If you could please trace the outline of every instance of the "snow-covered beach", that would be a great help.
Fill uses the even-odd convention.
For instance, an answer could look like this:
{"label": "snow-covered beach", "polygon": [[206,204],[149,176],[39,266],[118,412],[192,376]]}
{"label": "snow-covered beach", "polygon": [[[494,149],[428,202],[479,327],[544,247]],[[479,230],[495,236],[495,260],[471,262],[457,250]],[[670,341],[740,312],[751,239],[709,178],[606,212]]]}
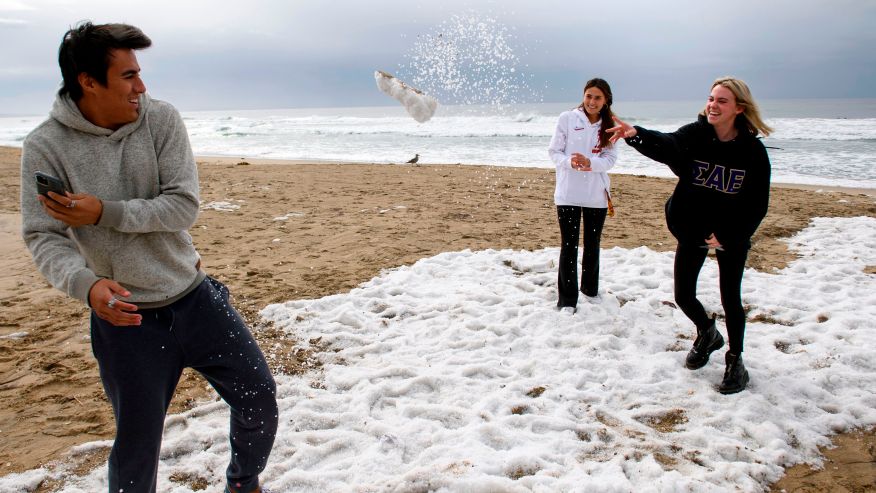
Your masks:
{"label": "snow-covered beach", "polygon": [[[749,308],[746,360],[753,382],[743,393],[724,397],[714,390],[723,369],[719,351],[706,368],[692,373],[681,366],[693,329],[671,302],[672,243],[663,226],[660,205],[671,183],[655,179],[618,176],[622,213],[606,227],[602,303],[582,303],[572,317],[553,311],[556,256],[549,170],[454,167],[379,167],[359,165],[238,165],[233,161],[201,163],[205,202],[238,206],[205,208],[194,232],[208,269],[229,283],[250,311],[260,310],[280,335],[262,344],[269,356],[284,348],[309,354],[311,368],[278,377],[282,427],[264,481],[276,491],[640,491],[760,491],[783,474],[783,467],[799,462],[820,463],[820,450],[836,433],[874,426],[873,329],[876,222],[873,196],[774,189],[774,207],[758,239],[752,268],[746,275],[742,297]],[[220,491],[227,450],[227,411],[201,391],[201,400],[168,418],[160,477],[160,492]],[[100,491],[106,471],[99,461],[83,469],[81,458],[104,453],[111,442],[111,417],[105,417],[103,436],[51,457],[61,462],[0,476],[0,491],[55,487],[36,491]],[[108,411],[108,406],[75,386],[69,388],[74,422]],[[43,330],[22,320],[16,332],[25,336],[1,340],[5,347],[26,352]],[[700,279],[706,307],[720,312],[711,260]],[[89,361],[84,318],[66,339],[86,344],[79,358]],[[6,295],[5,313],[27,318],[25,305]],[[779,253],[788,230],[789,264],[764,259]],[[45,374],[63,386],[60,369],[74,358],[70,354]],[[40,441],[14,441],[17,430],[1,430],[24,452]],[[18,382],[25,400],[37,393]],[[32,400],[30,407],[51,406],[50,400]],[[49,322],[70,327],[69,318]]]}

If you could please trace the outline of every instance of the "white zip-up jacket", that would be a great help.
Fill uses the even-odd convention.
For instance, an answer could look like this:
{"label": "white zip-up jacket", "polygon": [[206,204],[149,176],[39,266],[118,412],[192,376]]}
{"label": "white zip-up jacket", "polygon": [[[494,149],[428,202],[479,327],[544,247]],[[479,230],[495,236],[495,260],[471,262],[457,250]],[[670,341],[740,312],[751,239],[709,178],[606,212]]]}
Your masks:
{"label": "white zip-up jacket", "polygon": [[[549,147],[549,154],[556,167],[556,186],[554,198],[556,206],[575,206],[591,208],[607,208],[606,191],[610,191],[610,181],[607,171],[613,167],[617,158],[617,150],[615,144],[604,148],[599,147],[599,135],[601,120],[591,124],[581,109],[563,112],[559,117],[556,129]],[[578,171],[571,167],[571,155],[576,152],[590,158],[592,171]]]}

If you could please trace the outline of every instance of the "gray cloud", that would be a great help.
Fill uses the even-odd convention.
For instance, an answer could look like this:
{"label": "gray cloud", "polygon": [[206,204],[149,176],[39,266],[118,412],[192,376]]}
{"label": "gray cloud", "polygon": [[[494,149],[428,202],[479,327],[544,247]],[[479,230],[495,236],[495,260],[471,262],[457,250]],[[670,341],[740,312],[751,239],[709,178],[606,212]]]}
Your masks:
{"label": "gray cloud", "polygon": [[183,109],[273,108],[277,107],[393,104],[374,88],[373,70],[397,71],[417,37],[430,33],[453,15],[493,16],[511,30],[520,56],[521,69],[531,75],[531,85],[540,88],[545,101],[576,101],[583,81],[597,74],[610,80],[619,98],[631,100],[700,99],[715,76],[731,74],[747,79],[758,98],[845,97],[876,97],[874,34],[876,1],[834,0],[704,2],[692,0],[665,2],[634,0],[620,7],[592,2],[544,1],[477,2],[474,12],[469,1],[453,0],[435,2],[338,0],[334,2],[257,0],[246,2],[192,0],[183,2],[164,0],[134,5],[106,0],[32,0],[29,8],[4,16],[4,5],[22,6],[22,2],[0,2],[0,17],[21,20],[12,24],[0,21],[0,44],[17,48],[0,52],[0,110],[4,113],[40,113],[49,105],[59,79],[56,63],[57,45],[64,31],[81,18],[99,22],[128,22],[140,26],[154,41],[153,47],[138,55],[151,93],[164,97]]}

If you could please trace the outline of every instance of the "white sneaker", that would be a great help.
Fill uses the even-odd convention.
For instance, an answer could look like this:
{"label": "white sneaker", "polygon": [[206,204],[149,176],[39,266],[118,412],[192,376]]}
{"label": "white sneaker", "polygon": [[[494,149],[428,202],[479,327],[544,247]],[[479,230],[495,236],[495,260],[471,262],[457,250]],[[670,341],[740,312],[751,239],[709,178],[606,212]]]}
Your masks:
{"label": "white sneaker", "polygon": [[576,307],[567,306],[560,308],[561,315],[562,314],[566,314],[570,316],[575,314],[576,312]]}

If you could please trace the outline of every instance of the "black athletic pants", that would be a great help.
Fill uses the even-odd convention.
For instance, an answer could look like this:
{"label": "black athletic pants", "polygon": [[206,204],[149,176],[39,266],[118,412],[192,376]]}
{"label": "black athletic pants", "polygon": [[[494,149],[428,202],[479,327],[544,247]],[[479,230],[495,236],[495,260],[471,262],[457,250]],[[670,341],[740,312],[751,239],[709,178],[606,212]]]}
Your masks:
{"label": "black athletic pants", "polygon": [[578,298],[577,259],[578,245],[580,238],[580,228],[583,217],[584,229],[584,242],[582,258],[582,267],[580,291],[588,296],[596,296],[598,292],[600,247],[600,240],[607,212],[607,208],[587,208],[575,206],[557,206],[558,221],[561,233],[561,245],[558,272],[558,307],[576,306]]}
{"label": "black athletic pants", "polygon": [[275,383],[264,357],[239,314],[229,304],[227,287],[208,276],[199,287],[181,299],[166,307],[141,310],[142,322],[141,326],[117,327],[91,313],[92,348],[99,365],[101,378],[115,415],[117,435],[108,461],[109,492],[155,493],[158,462],[165,415],[184,367],[192,367],[203,375],[231,408],[230,443],[231,460],[225,474],[231,491],[253,491],[259,487],[259,473],[264,470],[274,441],[278,419]]}
{"label": "black athletic pants", "polygon": [[[730,352],[741,355],[746,321],[741,298],[741,285],[748,248],[725,249],[715,251],[719,269],[719,283],[722,306],[725,312]],[[696,245],[679,243],[676,251],[674,269],[674,287],[676,303],[690,320],[696,325],[698,332],[705,330],[711,325],[711,320],[696,295],[697,279],[709,250]]]}

